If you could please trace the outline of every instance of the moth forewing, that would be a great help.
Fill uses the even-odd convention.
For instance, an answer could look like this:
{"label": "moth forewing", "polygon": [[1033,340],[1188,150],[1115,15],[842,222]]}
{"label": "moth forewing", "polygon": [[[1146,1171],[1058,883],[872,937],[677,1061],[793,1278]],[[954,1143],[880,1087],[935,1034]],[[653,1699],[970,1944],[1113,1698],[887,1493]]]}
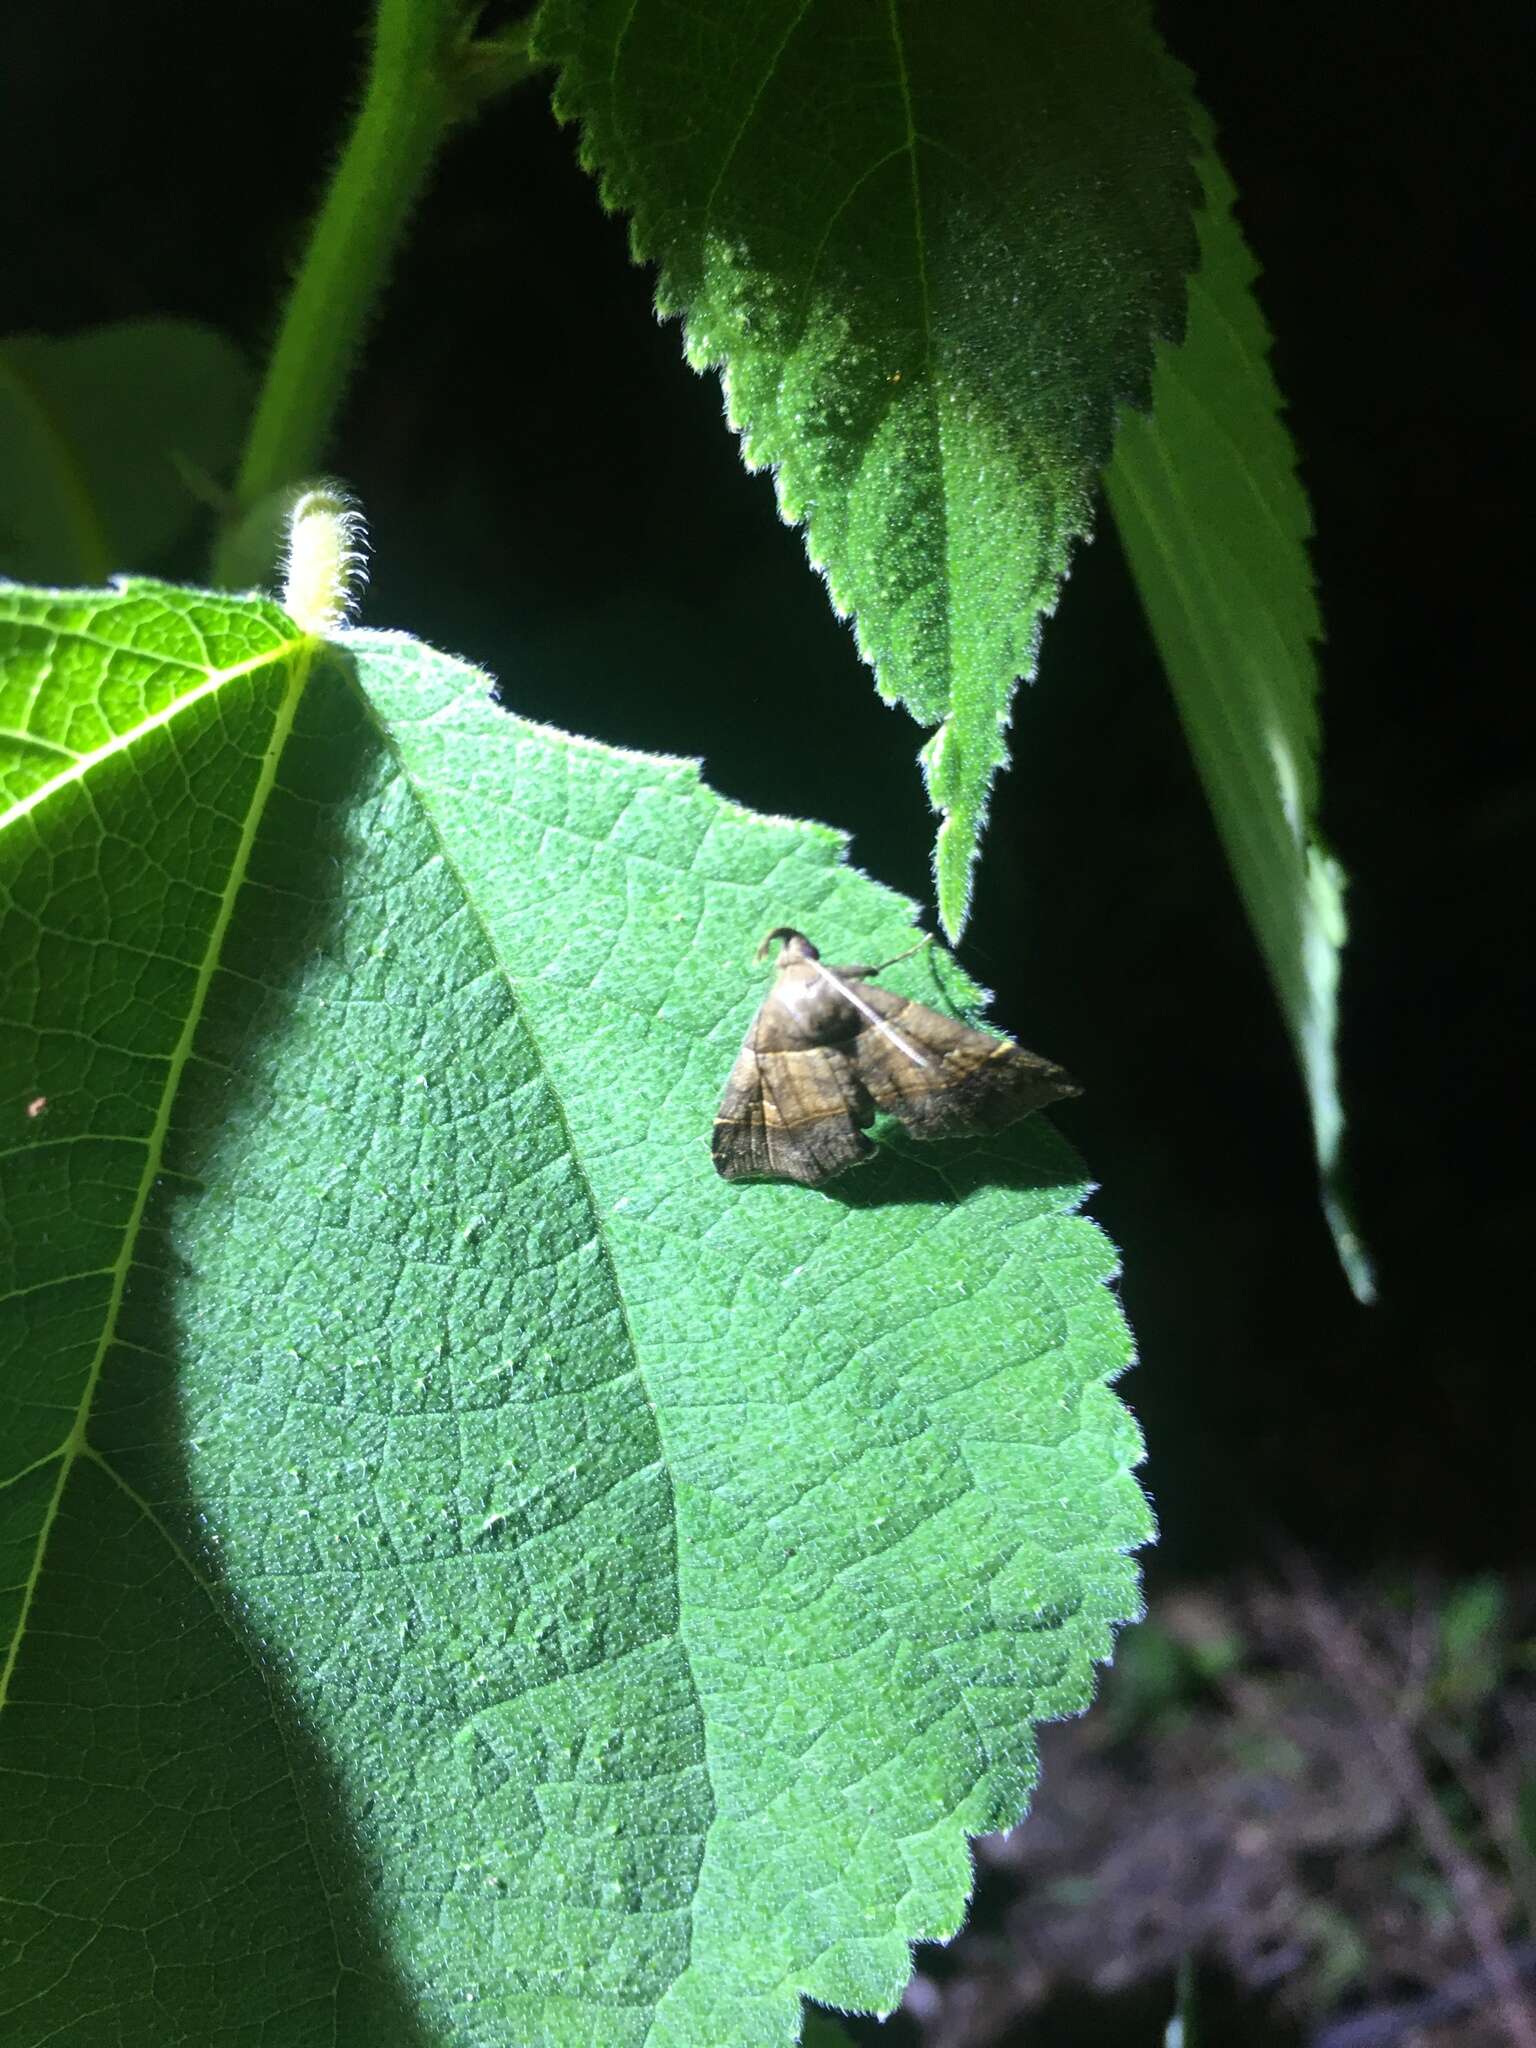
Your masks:
{"label": "moth forewing", "polygon": [[863,1134],[879,1109],[893,1114],[917,1137],[959,1136],[997,1130],[1046,1104],[1081,1092],[1062,1069],[1002,1038],[974,1030],[907,997],[867,985],[881,967],[834,967],[824,964],[812,943],[793,928],[779,927],[765,938],[760,958],[775,940],[783,940],[772,987],[760,1006],[730,1074],[714,1125],[713,1153],[717,1170],[728,1179],[783,1179],[816,1186],[870,1155],[874,1148]]}

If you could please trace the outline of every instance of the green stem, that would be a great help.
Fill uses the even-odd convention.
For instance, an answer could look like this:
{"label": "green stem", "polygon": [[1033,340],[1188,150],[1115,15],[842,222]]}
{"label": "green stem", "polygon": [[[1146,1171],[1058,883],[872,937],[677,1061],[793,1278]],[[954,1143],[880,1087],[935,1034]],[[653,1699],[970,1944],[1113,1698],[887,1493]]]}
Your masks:
{"label": "green stem", "polygon": [[478,7],[467,0],[379,0],[364,98],[317,216],[284,312],[237,479],[235,502],[216,550],[215,581],[236,581],[242,521],[254,508],[316,471],[324,458],[357,350],[387,278],[389,266],[449,128],[491,96],[530,72],[524,32],[477,44],[470,33]]}

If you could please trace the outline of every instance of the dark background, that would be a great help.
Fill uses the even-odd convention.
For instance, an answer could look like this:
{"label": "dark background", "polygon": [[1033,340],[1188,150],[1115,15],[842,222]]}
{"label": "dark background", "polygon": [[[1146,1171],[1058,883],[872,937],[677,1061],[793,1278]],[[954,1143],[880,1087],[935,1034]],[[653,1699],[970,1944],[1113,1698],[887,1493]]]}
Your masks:
{"label": "dark background", "polygon": [[[1324,617],[1325,829],[1352,878],[1341,1063],[1360,1222],[1379,1266],[1380,1305],[1361,1309],[1346,1290],[1316,1205],[1302,1094],[1111,529],[1082,551],[1014,722],[1016,765],[998,787],[964,959],[997,992],[996,1017],[1081,1075],[1088,1092],[1061,1120],[1103,1181],[1093,1209],[1120,1246],[1142,1363],[1123,1388],[1144,1423],[1163,1543],[1147,1560],[1151,1588],[1260,1563],[1293,1541],[1338,1576],[1388,1564],[1515,1569],[1531,1561],[1528,1055],[1533,768],[1526,369],[1517,356],[1516,299],[1529,241],[1514,114],[1528,93],[1514,10],[1181,0],[1160,10],[1166,34],[1214,112],[1236,181],[1315,517]],[[702,755],[715,786],[760,810],[815,815],[851,829],[858,863],[925,899],[931,834],[906,716],[884,710],[763,480],[742,474],[715,381],[691,374],[637,272],[536,85],[496,108],[448,148],[384,305],[329,459],[366,506],[375,552],[368,621],[405,627],[494,671],[512,707],[619,744]],[[270,0],[207,10],[116,1],[13,16],[3,139],[3,331],[61,332],[130,316],[177,312],[225,327],[258,358],[361,67],[363,6]]]}

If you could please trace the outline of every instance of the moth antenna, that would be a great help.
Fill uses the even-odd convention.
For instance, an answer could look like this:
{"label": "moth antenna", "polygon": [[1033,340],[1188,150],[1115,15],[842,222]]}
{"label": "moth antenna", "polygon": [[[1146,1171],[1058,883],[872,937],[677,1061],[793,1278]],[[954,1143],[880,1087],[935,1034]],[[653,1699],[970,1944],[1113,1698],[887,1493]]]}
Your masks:
{"label": "moth antenna", "polygon": [[342,486],[327,482],[300,490],[287,514],[281,598],[284,608],[305,633],[324,636],[349,622],[367,575],[367,535],[362,513]]}
{"label": "moth antenna", "polygon": [[870,970],[871,975],[884,972],[886,968],[912,956],[935,942],[933,934],[925,934],[913,945]]}

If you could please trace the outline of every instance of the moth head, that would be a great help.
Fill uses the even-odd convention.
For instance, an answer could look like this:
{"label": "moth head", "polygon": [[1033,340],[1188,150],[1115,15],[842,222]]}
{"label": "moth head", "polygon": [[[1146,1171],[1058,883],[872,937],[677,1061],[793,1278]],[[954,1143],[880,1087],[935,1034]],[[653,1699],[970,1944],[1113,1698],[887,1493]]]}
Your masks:
{"label": "moth head", "polygon": [[792,928],[778,927],[769,932],[757,950],[756,959],[763,960],[777,940],[785,943],[775,964],[777,970],[798,961],[813,961],[820,958],[818,950],[802,933]]}

